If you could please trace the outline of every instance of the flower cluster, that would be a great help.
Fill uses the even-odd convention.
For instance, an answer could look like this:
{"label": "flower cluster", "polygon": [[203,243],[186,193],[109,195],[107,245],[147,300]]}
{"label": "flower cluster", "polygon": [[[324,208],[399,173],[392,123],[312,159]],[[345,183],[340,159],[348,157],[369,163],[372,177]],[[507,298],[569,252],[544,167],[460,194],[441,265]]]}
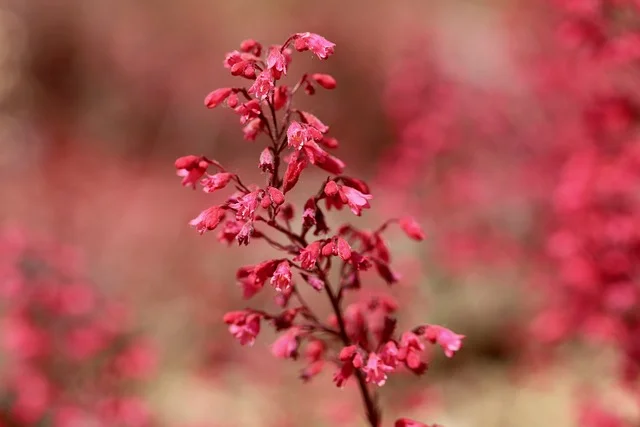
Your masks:
{"label": "flower cluster", "polygon": [[[391,257],[383,233],[395,223],[411,239],[422,240],[425,236],[417,222],[409,217],[389,220],[374,230],[363,230],[347,223],[332,231],[325,219],[325,211],[347,208],[358,217],[369,207],[372,197],[368,185],[361,180],[343,174],[345,163],[329,152],[339,146],[338,140],[329,135],[329,127],[312,113],[295,108],[293,98],[301,89],[308,95],[314,95],[317,89],[336,89],[336,80],[328,74],[305,74],[292,86],[283,84],[283,78],[289,74],[293,51],[309,51],[322,61],[333,54],[335,45],[317,34],[297,32],[282,44],[265,47],[253,40],[242,41],[240,49],[226,54],[224,65],[233,75],[250,82],[249,87],[228,87],[214,90],[204,100],[208,108],[225,105],[239,115],[245,140],[254,141],[260,136],[266,137],[267,145],[260,154],[258,164],[267,179],[264,185],[247,185],[235,174],[227,172],[219,163],[204,156],[188,156],[177,159],[175,166],[185,186],[197,187],[198,182],[207,194],[233,185],[234,190],[224,201],[201,212],[190,224],[201,234],[218,229],[217,239],[222,242],[246,245],[255,239],[262,240],[281,253],[279,257],[239,268],[236,276],[245,298],[251,298],[267,286],[272,289],[275,301],[282,311],[275,313],[254,309],[229,312],[224,317],[230,332],[242,345],[253,345],[264,323],[270,325],[281,334],[271,347],[274,357],[286,359],[304,358],[306,364],[300,377],[307,382],[329,365],[335,364],[334,380],[341,387],[353,378],[358,383],[370,426],[380,427],[381,416],[372,387],[384,385],[390,373],[405,369],[421,375],[427,368],[426,344],[439,344],[448,358],[461,348],[463,336],[437,325],[423,325],[403,333],[396,331],[397,304],[389,297],[377,296],[344,306],[345,298],[362,288],[366,272],[372,270],[391,286],[400,279],[391,266]],[[330,174],[299,210],[287,201],[287,195],[297,184],[302,173],[312,165]],[[301,287],[308,286],[314,291],[327,297],[333,313],[324,321],[305,301]],[[424,426],[418,422],[403,419],[396,421],[398,426]],[[337,266],[339,282],[331,285],[330,274],[333,266]],[[280,169],[283,160],[287,166],[282,176]]]}
{"label": "flower cluster", "polygon": [[51,242],[31,239],[27,235],[12,229],[0,234],[0,343],[3,353],[2,385],[0,389],[0,426],[23,426],[50,425],[58,427],[91,426],[108,426],[147,427],[154,423],[144,400],[135,393],[134,384],[152,374],[156,361],[155,351],[148,341],[134,333],[124,307],[106,299],[84,278],[72,253],[59,245]]}

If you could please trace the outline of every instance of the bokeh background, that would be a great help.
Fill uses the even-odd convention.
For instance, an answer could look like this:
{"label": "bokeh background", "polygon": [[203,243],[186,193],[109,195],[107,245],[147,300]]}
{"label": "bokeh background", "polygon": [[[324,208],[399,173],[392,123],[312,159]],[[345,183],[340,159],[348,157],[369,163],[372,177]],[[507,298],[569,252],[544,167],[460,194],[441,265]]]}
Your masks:
{"label": "bokeh background", "polygon": [[[245,306],[234,278],[236,267],[262,259],[269,249],[259,245],[225,248],[209,235],[200,238],[186,223],[211,202],[208,195],[182,188],[172,166],[175,158],[189,154],[205,154],[250,177],[258,177],[256,162],[261,144],[244,142],[235,118],[229,111],[208,111],[201,101],[208,92],[231,83],[221,59],[244,39],[253,38],[267,44],[283,42],[291,32],[314,31],[337,43],[336,54],[327,62],[300,56],[294,63],[294,72],[316,71],[334,74],[339,88],[300,101],[331,126],[350,174],[372,182],[373,208],[359,221],[372,226],[387,217],[411,212],[427,229],[427,242],[417,246],[392,233],[391,244],[403,282],[391,291],[402,303],[401,323],[437,322],[467,336],[463,351],[453,360],[436,359],[425,377],[394,379],[381,390],[387,424],[400,414],[452,427],[569,425],[618,426],[580,422],[581,406],[592,395],[602,405],[633,419],[637,414],[636,399],[618,384],[620,351],[600,341],[564,340],[560,349],[536,335],[535,321],[562,271],[547,255],[546,242],[554,217],[553,196],[563,165],[571,154],[584,98],[611,86],[636,94],[631,72],[605,80],[595,71],[589,72],[579,45],[588,37],[576,30],[569,49],[557,39],[564,3],[521,0],[257,1],[11,0],[0,6],[0,220],[5,230],[22,230],[26,240],[46,239],[74,249],[81,257],[87,284],[106,299],[124,302],[131,314],[131,328],[151,342],[157,357],[152,374],[135,388],[159,426],[240,426],[363,425],[355,391],[334,389],[328,371],[308,385],[297,380],[298,365],[273,359],[267,350],[272,338],[267,332],[252,349],[239,347],[220,320],[226,311]],[[314,175],[304,176],[301,187],[314,188]],[[3,314],[15,308],[3,301]]]}

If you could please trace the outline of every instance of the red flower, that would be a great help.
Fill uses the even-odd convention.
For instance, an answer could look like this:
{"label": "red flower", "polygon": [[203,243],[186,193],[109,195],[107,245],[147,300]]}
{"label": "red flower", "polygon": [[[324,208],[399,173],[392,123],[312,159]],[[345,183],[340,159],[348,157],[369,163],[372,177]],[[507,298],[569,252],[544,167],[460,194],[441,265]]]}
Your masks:
{"label": "red flower", "polygon": [[216,190],[224,188],[230,181],[234,175],[230,173],[222,172],[212,175],[208,175],[204,178],[200,182],[203,187],[203,191],[207,193],[211,193]]}
{"label": "red flower", "polygon": [[362,369],[366,376],[366,381],[375,384],[379,386],[383,386],[386,382],[387,378],[387,373],[392,372],[394,368],[384,363],[382,359],[375,352],[371,352],[368,357],[366,365]]}
{"label": "red flower", "polygon": [[292,121],[288,128],[287,133],[288,145],[293,148],[300,150],[307,143],[314,140],[320,140],[322,137],[322,133],[314,127],[307,124],[301,123],[296,121]]}
{"label": "red flower", "polygon": [[213,91],[207,95],[204,101],[205,106],[210,109],[215,107],[221,103],[228,98],[231,94],[233,90],[232,88],[220,88]]}
{"label": "red flower", "polygon": [[433,343],[438,343],[443,349],[447,357],[452,357],[462,346],[462,339],[466,336],[462,335],[459,335],[448,329],[437,325],[428,325],[424,333],[425,338]]}
{"label": "red flower", "polygon": [[254,219],[256,209],[258,208],[261,196],[259,191],[254,191],[245,195],[229,204],[231,208],[236,210],[236,219],[240,221],[250,221]]}
{"label": "red flower", "polygon": [[259,315],[242,311],[228,312],[223,316],[223,321],[229,325],[229,331],[240,343],[242,345],[252,346],[255,342],[255,340],[260,331],[260,321],[261,319]]}
{"label": "red flower", "polygon": [[269,50],[269,52],[266,63],[268,68],[274,70],[278,72],[277,76],[279,79],[279,74],[282,74],[286,75],[287,71],[287,60],[285,56],[281,51],[281,47],[277,46],[272,46]]}
{"label": "red flower", "polygon": [[316,262],[320,256],[321,248],[321,241],[317,241],[310,244],[299,253],[293,260],[301,263],[302,268],[308,270],[312,270],[315,266]]}
{"label": "red flower", "polygon": [[323,37],[317,34],[307,32],[305,33],[297,33],[294,42],[294,46],[296,50],[301,51],[311,50],[319,59],[326,59],[334,53],[335,44],[329,41]]}
{"label": "red flower", "polygon": [[301,331],[296,327],[292,327],[278,338],[272,345],[271,350],[272,354],[276,357],[286,359],[296,359],[298,355],[298,350],[300,342],[299,336]]}
{"label": "red flower", "polygon": [[203,211],[195,218],[188,223],[197,229],[195,230],[202,235],[205,232],[214,230],[225,217],[225,210],[218,206],[213,206]]}
{"label": "red flower", "polygon": [[371,195],[362,193],[354,188],[344,185],[339,185],[333,181],[330,181],[325,185],[324,192],[327,197],[328,195],[327,202],[328,207],[332,205],[339,209],[341,209],[344,204],[347,204],[355,215],[360,216],[363,208],[371,208],[368,201],[373,198]]}
{"label": "red flower", "polygon": [[271,279],[271,283],[278,292],[284,292],[291,288],[292,282],[292,273],[290,267],[289,262],[285,260],[279,263]]}
{"label": "red flower", "polygon": [[266,99],[269,94],[274,87],[274,76],[270,70],[265,70],[259,74],[254,83],[249,89],[248,92],[255,95],[258,99],[262,100]]}
{"label": "red flower", "polygon": [[292,189],[296,184],[302,172],[307,165],[307,159],[298,152],[294,152],[289,159],[288,167],[287,168],[283,180],[283,192],[286,193]]}
{"label": "red flower", "polygon": [[401,228],[408,237],[417,241],[421,241],[425,239],[425,235],[419,224],[417,223],[413,217],[404,217],[399,220],[399,224]]}
{"label": "red flower", "polygon": [[176,159],[175,166],[177,170],[177,175],[183,177],[182,184],[184,186],[192,186],[195,190],[196,184],[206,171],[209,165],[214,163],[202,156],[189,155]]}
{"label": "red flower", "polygon": [[323,74],[317,73],[311,75],[311,79],[312,79],[322,87],[326,89],[335,89],[337,85],[336,81],[332,76],[328,74]]}

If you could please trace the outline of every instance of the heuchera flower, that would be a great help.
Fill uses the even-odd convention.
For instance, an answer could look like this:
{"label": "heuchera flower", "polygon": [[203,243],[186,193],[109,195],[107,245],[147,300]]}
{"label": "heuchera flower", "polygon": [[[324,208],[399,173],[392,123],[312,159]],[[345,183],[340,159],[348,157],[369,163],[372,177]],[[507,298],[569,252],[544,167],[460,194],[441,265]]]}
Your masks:
{"label": "heuchera flower", "polygon": [[223,102],[232,94],[233,90],[232,88],[220,88],[213,91],[207,95],[204,101],[205,106],[210,109],[215,107]]}
{"label": "heuchera flower", "polygon": [[229,325],[229,331],[240,343],[242,345],[252,346],[255,342],[255,340],[260,331],[260,316],[256,314],[239,311],[235,311],[224,314],[223,321]]}
{"label": "heuchera flower", "polygon": [[213,206],[203,211],[195,218],[189,222],[190,225],[196,228],[196,231],[201,234],[201,235],[207,231],[211,231],[215,229],[225,217],[225,210],[218,206]]}
{"label": "heuchera flower", "polygon": [[306,144],[312,141],[322,139],[322,132],[314,126],[294,121],[289,126],[287,132],[288,145],[293,148],[300,150]]}
{"label": "heuchera flower", "polygon": [[203,156],[188,155],[180,158],[176,160],[175,165],[177,171],[177,175],[183,177],[182,184],[184,186],[191,186],[195,189],[197,181],[205,174],[208,167],[212,162]]}
{"label": "heuchera flower", "polygon": [[278,292],[284,292],[291,288],[292,282],[292,274],[289,263],[289,262],[285,260],[279,263],[271,279],[271,283]]}
{"label": "heuchera flower", "polygon": [[454,353],[458,351],[462,346],[462,340],[466,336],[457,334],[450,330],[441,326],[434,325],[430,325],[425,328],[424,337],[433,343],[438,343],[443,349],[447,357],[453,357]]}
{"label": "heuchera flower", "polygon": [[407,236],[414,240],[419,241],[424,241],[425,235],[420,226],[417,222],[413,217],[404,217],[399,220],[399,224],[401,228]]}
{"label": "heuchera flower", "polygon": [[230,181],[233,176],[234,175],[230,173],[223,172],[212,175],[208,175],[201,180],[201,184],[205,193],[211,193],[217,190],[224,188]]}
{"label": "heuchera flower", "polygon": [[295,49],[299,51],[311,50],[319,59],[326,59],[334,53],[335,44],[322,37],[317,34],[307,32],[305,33],[300,33],[296,34],[294,44]]}
{"label": "heuchera flower", "polygon": [[[336,81],[331,75],[316,73],[305,74],[291,87],[280,84],[281,77],[290,72],[291,46],[299,51],[310,51],[322,60],[334,53],[334,44],[314,33],[296,33],[280,45],[272,45],[264,56],[262,45],[251,38],[241,43],[240,50],[226,54],[224,65],[234,75],[253,84],[248,88],[242,86],[215,91],[207,97],[206,105],[211,108],[224,102],[239,116],[246,140],[267,139],[267,146],[261,150],[258,166],[264,175],[264,185],[244,184],[239,176],[227,173],[218,162],[193,156],[180,159],[176,164],[190,186],[204,176],[208,165],[219,168],[218,174],[208,175],[200,181],[206,193],[223,190],[232,180],[236,190],[223,203],[203,211],[192,223],[201,234],[225,221],[217,240],[228,243],[235,240],[242,246],[258,238],[282,255],[256,264],[240,267],[235,274],[244,298],[248,299],[260,292],[271,292],[279,311],[274,313],[251,309],[227,313],[224,317],[230,332],[242,345],[252,345],[260,331],[261,322],[271,325],[278,335],[271,347],[273,356],[284,359],[296,359],[301,353],[306,361],[300,376],[305,382],[317,375],[329,361],[338,361],[338,369],[333,378],[336,385],[341,388],[351,378],[358,382],[369,424],[373,427],[381,426],[380,409],[375,405],[368,382],[381,387],[396,368],[404,366],[417,375],[426,370],[424,338],[428,335],[396,331],[398,304],[390,298],[378,295],[357,299],[345,307],[345,300],[368,283],[361,276],[375,265],[377,273],[390,284],[400,279],[392,269],[388,246],[381,235],[390,223],[397,222],[410,238],[421,240],[424,236],[416,222],[405,219],[388,221],[373,232],[362,230],[350,224],[345,224],[332,233],[320,202],[324,199],[327,209],[347,206],[357,216],[367,209],[372,198],[368,185],[361,180],[343,175],[345,163],[326,151],[338,148],[338,140],[329,135],[330,127],[312,113],[293,108],[293,97],[298,94],[314,95],[316,87],[336,89]],[[310,163],[332,175],[309,195],[302,209],[296,209],[284,196],[298,184],[302,172]],[[328,298],[332,313],[326,321],[306,303],[299,289],[295,274],[316,291]],[[451,355],[460,348],[461,337],[443,328],[432,337]],[[331,266],[336,266],[338,281],[334,284]],[[255,99],[241,102],[239,96],[254,95]],[[227,209],[236,215],[232,218],[224,220]],[[309,239],[311,230],[319,238]],[[268,279],[273,289],[264,286]],[[334,348],[342,349],[336,356]],[[302,221],[296,222],[297,212]],[[284,174],[280,169],[286,163]]]}
{"label": "heuchera flower", "polygon": [[274,88],[274,78],[272,73],[269,69],[260,73],[257,77],[253,85],[249,88],[248,93],[255,95],[257,99],[264,100]]}

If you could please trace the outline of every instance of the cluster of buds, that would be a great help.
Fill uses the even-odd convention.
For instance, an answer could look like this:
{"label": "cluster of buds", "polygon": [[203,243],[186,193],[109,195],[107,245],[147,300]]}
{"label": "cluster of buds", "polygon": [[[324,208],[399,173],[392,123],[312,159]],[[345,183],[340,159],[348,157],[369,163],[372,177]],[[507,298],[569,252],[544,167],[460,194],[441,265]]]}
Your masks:
{"label": "cluster of buds", "polygon": [[[289,71],[293,51],[309,51],[323,61],[333,54],[335,45],[315,33],[296,33],[281,44],[265,48],[253,39],[242,42],[240,49],[227,54],[223,64],[233,75],[251,82],[249,87],[231,87],[216,89],[204,99],[208,109],[224,104],[239,115],[245,139],[252,141],[262,134],[268,143],[259,156],[258,166],[266,176],[265,185],[245,185],[238,175],[228,172],[217,162],[204,156],[185,156],[175,162],[183,184],[195,188],[199,183],[205,193],[213,193],[231,185],[236,189],[226,200],[203,211],[189,223],[201,234],[218,229],[217,238],[222,242],[246,245],[255,239],[262,240],[282,254],[258,264],[239,267],[236,276],[246,299],[253,297],[268,284],[281,311],[277,313],[248,309],[227,313],[224,318],[232,335],[243,345],[253,345],[264,323],[270,325],[281,335],[272,345],[273,356],[286,359],[304,358],[306,362],[301,374],[303,381],[309,381],[328,365],[335,365],[334,381],[339,387],[354,378],[360,389],[368,422],[374,427],[381,425],[381,412],[376,402],[374,387],[384,385],[390,372],[405,370],[421,375],[427,368],[426,344],[439,344],[449,358],[461,348],[463,336],[437,325],[423,325],[403,333],[396,331],[397,304],[389,297],[379,296],[345,306],[345,298],[363,287],[362,275],[370,270],[375,272],[389,285],[396,283],[400,276],[391,269],[391,257],[383,233],[395,223],[409,238],[419,241],[425,237],[418,223],[409,217],[388,220],[375,230],[362,230],[350,224],[341,225],[333,233],[325,219],[325,210],[348,208],[356,217],[370,207],[371,195],[368,185],[361,180],[344,175],[345,163],[328,151],[338,148],[338,141],[329,135],[329,127],[313,114],[293,107],[293,96],[301,90],[312,96],[319,88],[331,90],[336,87],[336,80],[328,74],[304,74],[292,87],[281,83]],[[296,220],[296,209],[285,197],[296,185],[303,171],[312,165],[330,174],[315,193],[308,197]],[[306,286],[329,299],[333,313],[326,319],[315,313],[305,301],[300,286]],[[399,419],[396,426],[426,426],[415,421]],[[329,276],[333,266],[337,266],[339,282],[331,285]],[[279,169],[283,160],[287,165],[283,175]]]}
{"label": "cluster of buds", "polygon": [[104,297],[84,278],[73,253],[53,242],[33,239],[13,229],[0,234],[0,343],[3,357],[2,384],[0,388],[0,426],[26,426],[49,425],[57,427],[97,426],[149,427],[154,423],[144,399],[135,392],[135,384],[146,379],[154,372],[157,354],[148,341],[135,333],[125,307]]}

